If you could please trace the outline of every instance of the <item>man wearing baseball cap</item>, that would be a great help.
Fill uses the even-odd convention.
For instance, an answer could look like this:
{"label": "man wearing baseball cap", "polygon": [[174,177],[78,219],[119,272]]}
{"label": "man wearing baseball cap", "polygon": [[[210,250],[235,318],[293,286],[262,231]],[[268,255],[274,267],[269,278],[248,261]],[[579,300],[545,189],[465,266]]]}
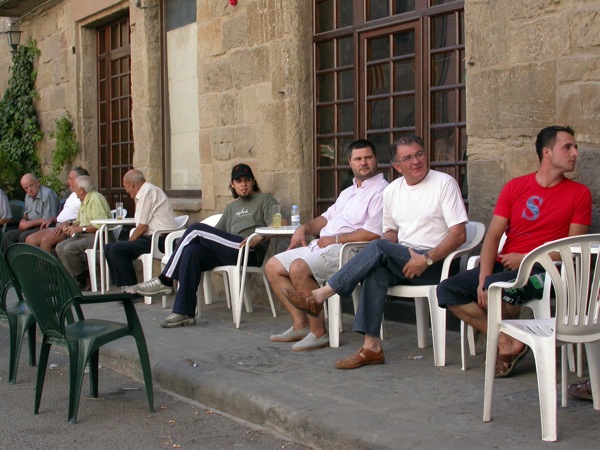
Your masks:
{"label": "man wearing baseball cap", "polygon": [[[271,195],[262,193],[250,167],[245,164],[237,164],[232,169],[230,187],[234,200],[228,204],[220,220],[214,227],[199,222],[188,227],[162,273],[158,277],[132,287],[137,293],[145,296],[169,294],[172,290],[173,280],[177,280],[179,285],[172,312],[161,322],[161,326],[167,328],[190,325],[195,325],[196,294],[203,272],[218,266],[236,264],[240,246],[257,227],[266,226],[272,221],[272,206],[279,204]],[[254,238],[249,256],[248,264],[254,266],[260,265],[265,255],[268,241],[261,242]]]}

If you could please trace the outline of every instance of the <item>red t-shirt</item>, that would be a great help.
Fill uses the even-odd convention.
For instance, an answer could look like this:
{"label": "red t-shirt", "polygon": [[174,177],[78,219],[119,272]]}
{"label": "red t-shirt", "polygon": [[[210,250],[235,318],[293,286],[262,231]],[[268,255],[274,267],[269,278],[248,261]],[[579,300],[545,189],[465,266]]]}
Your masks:
{"label": "red t-shirt", "polygon": [[506,231],[507,239],[501,253],[527,253],[541,245],[547,242],[568,236],[570,224],[591,225],[592,203],[590,190],[585,185],[566,178],[556,185],[549,188],[540,186],[535,179],[536,174],[532,173],[509,181],[502,190],[494,210],[494,214],[508,219],[508,226]]}

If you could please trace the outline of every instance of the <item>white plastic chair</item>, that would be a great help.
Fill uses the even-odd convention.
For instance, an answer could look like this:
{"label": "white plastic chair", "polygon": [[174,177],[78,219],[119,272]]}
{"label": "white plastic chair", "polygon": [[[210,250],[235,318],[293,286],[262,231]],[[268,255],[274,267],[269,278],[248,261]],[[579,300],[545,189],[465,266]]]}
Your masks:
{"label": "white plastic chair", "polygon": [[[566,238],[544,244],[527,254],[522,260],[516,280],[512,283],[502,282],[493,283],[488,289],[488,330],[486,356],[483,422],[491,421],[491,409],[499,333],[504,333],[524,343],[530,347],[535,357],[540,405],[542,437],[543,441],[557,441],[557,433],[556,346],[561,345],[562,360],[561,369],[562,381],[561,392],[562,406],[567,407],[567,370],[566,343],[585,343],[593,398],[593,408],[600,411],[600,298],[600,265],[596,259],[600,245],[600,233]],[[556,316],[548,319],[501,320],[502,289],[523,287],[527,282],[532,268],[535,263],[541,264],[546,271],[546,277],[551,277],[556,299]],[[554,264],[552,252],[560,252],[562,263],[561,270]]]}
{"label": "white plastic chair", "polygon": [[[388,288],[388,295],[396,297],[412,297],[415,301],[415,305],[418,348],[426,348],[426,342],[427,306],[429,306],[433,348],[435,366],[445,366],[446,326],[446,310],[438,306],[436,291],[437,285],[414,286],[410,285],[395,285]],[[440,282],[448,278],[452,262],[457,258],[468,255],[482,240],[485,233],[485,227],[483,223],[469,221],[466,225],[466,240],[460,247],[445,258],[440,278]]]}
{"label": "white plastic chair", "polygon": [[[151,248],[150,252],[141,255],[136,259],[142,262],[142,268],[143,280],[144,282],[152,279],[153,271],[153,260],[155,259],[162,260],[165,254],[159,248],[159,240],[162,235],[175,231],[183,229],[186,225],[189,218],[189,215],[183,215],[175,217],[175,227],[172,228],[155,230],[152,235],[151,242]],[[152,304],[152,296],[145,296],[144,299],[146,304]],[[133,234],[134,229],[132,229]]]}
{"label": "white plastic chair", "polygon": [[[90,281],[92,292],[98,292],[97,279],[97,257],[99,249],[98,247],[100,240],[100,231],[95,233],[93,248],[85,250],[88,264],[88,270],[90,277]],[[113,239],[116,241],[119,237],[122,230],[122,224],[109,229],[109,231],[113,233]],[[116,218],[116,210],[111,210],[112,218]],[[127,217],[127,210],[123,209],[123,217]],[[108,271],[107,270],[107,280],[111,279]],[[107,285],[110,285],[110,281],[107,281]]]}
{"label": "white plastic chair", "polygon": [[[446,311],[437,304],[436,285],[414,286],[404,285],[389,286],[388,296],[414,298],[416,315],[418,344],[419,348],[426,348],[427,304],[430,312],[435,366],[445,366],[446,318]],[[482,241],[485,231],[485,226],[478,222],[467,222],[466,227],[466,240],[460,247],[445,258],[443,265],[440,282],[448,277],[451,265],[454,260],[470,253]],[[330,347],[339,347],[339,333],[341,329],[339,296],[335,295],[328,299]],[[340,267],[348,260],[350,256],[357,248],[364,247],[365,243],[352,243],[347,246],[343,246],[340,256]],[[353,303],[356,312],[360,296],[360,286],[353,293]],[[385,336],[382,322],[381,339]]]}

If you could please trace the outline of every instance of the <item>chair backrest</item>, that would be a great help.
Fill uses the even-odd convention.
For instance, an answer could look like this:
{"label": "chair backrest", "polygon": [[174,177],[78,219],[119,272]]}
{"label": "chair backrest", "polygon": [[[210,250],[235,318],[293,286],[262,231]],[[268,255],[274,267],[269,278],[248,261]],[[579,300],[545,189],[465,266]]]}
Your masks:
{"label": "chair backrest", "polygon": [[189,217],[189,215],[183,215],[175,217],[176,228],[180,228],[186,225],[188,221]]}
{"label": "chair backrest", "polygon": [[4,254],[0,251],[0,315],[6,315],[7,309],[6,300],[8,291],[14,286],[19,301],[23,301],[22,298],[20,289],[16,285],[16,281],[6,261]]}
{"label": "chair backrest", "polygon": [[[485,225],[479,222],[469,221],[466,225],[466,240],[460,247],[446,257],[443,264],[441,275],[441,281],[445,279],[449,276],[451,266],[454,259],[458,257],[468,256],[468,254],[480,244],[485,234]],[[463,261],[462,267],[466,265],[466,261]]]}
{"label": "chair backrest", "polygon": [[21,220],[22,219],[25,208],[25,204],[23,201],[19,200],[10,200],[9,202],[11,210],[12,215],[12,219],[11,224],[18,224]]}
{"label": "chair backrest", "polygon": [[80,319],[84,318],[80,308],[69,301],[81,297],[81,293],[72,279],[57,258],[41,249],[32,245],[19,243],[11,245],[5,253],[6,261],[23,292],[25,300],[43,333],[47,336],[61,338],[64,334],[64,324],[73,320],[73,312]]}
{"label": "chair backrest", "polygon": [[[546,271],[546,277],[551,277],[556,299],[556,339],[565,342],[583,342],[596,339],[600,340],[600,325],[599,321],[600,301],[600,262],[598,258],[600,247],[600,234],[591,234],[565,238],[543,244],[526,255],[521,263],[515,285],[525,285],[534,264],[541,264]],[[560,253],[562,265],[557,267],[552,257],[556,252]]]}
{"label": "chair backrest", "polygon": [[223,214],[214,214],[202,220],[201,223],[203,223],[211,226],[215,226],[219,221],[222,215]]}

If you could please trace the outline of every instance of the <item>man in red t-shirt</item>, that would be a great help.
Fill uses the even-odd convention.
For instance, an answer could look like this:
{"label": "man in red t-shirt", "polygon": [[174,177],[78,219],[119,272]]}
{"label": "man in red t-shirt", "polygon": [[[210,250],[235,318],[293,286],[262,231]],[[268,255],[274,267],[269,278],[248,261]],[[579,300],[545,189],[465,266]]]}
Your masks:
{"label": "man in red t-shirt", "polygon": [[[570,236],[586,234],[591,223],[592,207],[590,190],[585,186],[566,178],[564,174],[574,170],[578,153],[574,132],[570,127],[552,126],[542,129],[536,138],[536,149],[540,164],[537,172],[513,179],[506,184],[500,194],[482,247],[479,267],[449,278],[438,285],[437,294],[439,306],[448,308],[460,319],[487,335],[487,289],[490,284],[500,281],[512,281],[516,278],[521,261],[527,253],[546,242]],[[518,318],[521,304],[529,299],[541,297],[543,286],[543,272],[535,267],[525,288],[508,290],[503,293],[503,318]],[[499,345],[495,377],[509,376],[515,365],[526,353],[528,349],[523,343],[502,333],[499,338]],[[506,242],[499,254],[498,249],[501,237],[506,232]]]}

